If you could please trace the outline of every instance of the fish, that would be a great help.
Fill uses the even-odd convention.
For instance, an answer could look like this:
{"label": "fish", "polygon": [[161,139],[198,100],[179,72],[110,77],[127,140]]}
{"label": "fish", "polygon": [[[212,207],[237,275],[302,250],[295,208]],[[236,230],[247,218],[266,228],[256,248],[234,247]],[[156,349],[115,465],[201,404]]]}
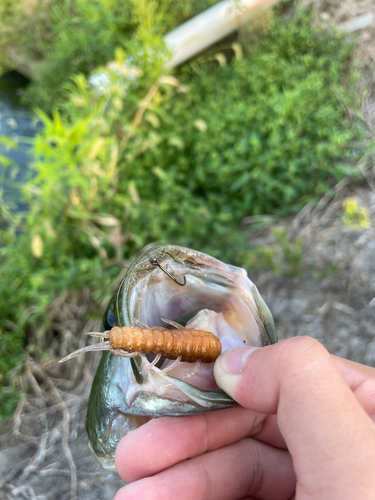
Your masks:
{"label": "fish", "polygon": [[[116,327],[134,327],[164,329],[180,328],[210,332],[220,340],[222,352],[240,346],[265,346],[278,342],[272,315],[256,287],[248,277],[246,270],[223,262],[199,251],[169,244],[151,247],[133,261],[109,303],[104,315],[103,327],[106,332]],[[109,471],[115,471],[114,456],[117,445],[123,436],[152,419],[164,416],[181,416],[219,410],[238,404],[218,387],[213,376],[213,364],[169,359],[161,354],[157,360],[152,352],[128,353],[110,346],[110,350],[104,351],[93,381],[89,399],[86,422],[90,451],[102,467]]]}

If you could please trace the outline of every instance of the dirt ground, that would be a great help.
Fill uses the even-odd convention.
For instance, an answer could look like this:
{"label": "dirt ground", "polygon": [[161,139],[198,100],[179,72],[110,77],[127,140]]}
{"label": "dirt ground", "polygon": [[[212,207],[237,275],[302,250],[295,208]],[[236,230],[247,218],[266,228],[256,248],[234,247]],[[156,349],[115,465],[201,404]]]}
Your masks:
{"label": "dirt ground", "polygon": [[[333,198],[324,197],[316,207],[305,207],[295,218],[279,222],[293,238],[300,238],[303,243],[303,271],[301,277],[287,278],[271,272],[255,272],[250,274],[273,313],[279,338],[301,335],[310,335],[322,342],[330,352],[375,367],[375,166],[372,158],[357,165],[363,176],[363,183],[359,186],[349,186],[344,182],[336,186],[336,194]],[[76,500],[111,500],[123,483],[116,474],[103,471],[89,453],[84,423],[90,386],[98,357],[94,355],[74,359],[68,368],[51,359],[39,365],[28,359],[25,380],[29,388],[28,393],[21,398],[14,417],[0,429],[0,500]],[[318,22],[322,25],[332,23],[340,25],[364,15],[373,14],[373,21],[367,28],[360,30],[356,56],[374,68],[375,60],[375,4],[371,1],[313,0],[319,10]],[[100,326],[85,322],[86,311],[72,296],[67,303],[57,305],[61,313],[60,329],[65,332],[67,339],[77,331],[88,331]],[[364,72],[361,88],[362,96],[362,113],[369,129],[375,131],[375,81],[369,70]],[[342,201],[349,197],[354,198],[367,212],[371,224],[369,228],[343,225]],[[270,244],[272,237],[266,229],[253,235],[250,244]]]}
{"label": "dirt ground", "polygon": [[[280,339],[300,335],[309,335],[319,340],[332,353],[359,362],[375,366],[375,184],[373,188],[344,188],[324,206],[324,201],[316,207],[301,212],[289,225],[289,232],[303,240],[303,274],[301,278],[286,279],[273,273],[254,273],[252,277],[272,311]],[[361,205],[367,208],[372,224],[370,229],[356,229],[343,226],[342,219],[342,200],[349,196],[360,201]]]}

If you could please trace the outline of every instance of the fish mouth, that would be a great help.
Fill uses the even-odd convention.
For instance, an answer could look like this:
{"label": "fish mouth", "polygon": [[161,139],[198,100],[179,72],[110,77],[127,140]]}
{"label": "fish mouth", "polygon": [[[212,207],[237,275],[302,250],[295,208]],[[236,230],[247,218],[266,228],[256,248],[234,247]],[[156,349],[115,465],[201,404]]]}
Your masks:
{"label": "fish mouth", "polygon": [[[132,263],[109,304],[104,316],[104,329],[109,330],[114,326],[140,326],[174,328],[161,318],[178,323],[184,327],[214,333],[220,340],[223,352],[238,346],[264,346],[277,341],[271,313],[244,269],[228,265],[210,256],[194,250],[172,245],[164,245],[152,248],[144,253]],[[180,362],[166,373],[174,361],[164,356],[155,366],[153,353],[144,353],[130,359],[122,357],[124,350],[114,354],[108,351],[103,353],[91,390],[86,422],[86,426],[92,452],[101,465],[108,470],[114,470],[114,454],[118,442],[126,433],[144,423],[145,419],[170,415],[176,416],[206,412],[226,408],[237,403],[217,387],[213,374],[213,363],[201,363],[197,366],[191,362]]]}
{"label": "fish mouth", "polygon": [[[211,332],[220,339],[223,352],[238,346],[260,346],[272,343],[274,334],[272,318],[254,284],[249,279],[244,269],[224,264],[218,260],[194,250],[170,245],[153,247],[133,262],[106,313],[113,311],[117,326],[132,326],[145,325],[153,327],[173,328],[163,321],[163,317],[184,327],[197,329]],[[172,397],[176,401],[186,402],[186,396],[201,405],[202,409],[211,405],[232,405],[236,403],[218,388],[213,375],[213,363],[203,363],[196,369],[191,362],[181,362],[166,374],[174,361],[162,357],[158,364],[148,369],[154,358],[154,354],[141,354],[130,361],[135,384],[131,391],[133,402],[138,392],[154,393],[155,397]],[[269,315],[268,324],[259,312],[259,306],[267,309]]]}

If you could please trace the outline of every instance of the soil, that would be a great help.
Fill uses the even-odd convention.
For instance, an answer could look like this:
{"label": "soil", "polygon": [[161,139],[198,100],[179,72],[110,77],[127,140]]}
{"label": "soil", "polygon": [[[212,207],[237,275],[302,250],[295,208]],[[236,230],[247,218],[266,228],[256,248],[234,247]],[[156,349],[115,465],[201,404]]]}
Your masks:
{"label": "soil", "polygon": [[[301,335],[309,335],[319,340],[331,353],[375,367],[375,190],[369,187],[365,188],[344,188],[325,207],[321,205],[304,211],[291,221],[288,227],[290,234],[303,240],[303,272],[301,277],[290,279],[267,272],[258,272],[250,276],[255,282],[273,314],[279,339]],[[372,226],[368,230],[342,225],[342,201],[348,197],[356,199],[363,207],[367,207]]]}
{"label": "soil", "polygon": [[[280,221],[279,225],[287,230],[291,239],[299,238],[303,244],[302,275],[290,278],[267,270],[249,273],[273,313],[279,338],[301,335],[309,335],[321,341],[331,353],[375,367],[375,170],[373,158],[357,165],[363,176],[363,182],[359,187],[340,182],[333,197],[324,197],[316,207],[306,206],[295,218]],[[110,500],[124,483],[116,474],[104,471],[95,461],[88,450],[86,432],[84,427],[87,404],[92,378],[98,359],[96,355],[75,358],[69,365],[56,365],[56,359],[47,359],[41,363],[27,359],[24,383],[28,385],[28,391],[20,400],[14,418],[0,428],[0,499],[15,500],[76,500]],[[339,25],[363,14],[375,13],[375,6],[372,1],[314,0],[314,5],[319,9],[318,22],[323,25],[334,23]],[[76,331],[90,331],[100,326],[84,322],[88,312],[75,297],[68,297],[63,304],[54,304],[61,317],[59,327],[66,339],[73,338]],[[375,85],[370,72],[364,70],[361,89],[363,93],[362,113],[371,133],[375,131]],[[342,203],[348,197],[354,198],[367,212],[371,224],[369,228],[344,225]],[[357,57],[373,67],[375,60],[375,22],[359,33]],[[272,244],[272,235],[269,230],[260,230],[252,235],[250,244]],[[60,356],[72,350],[63,345]],[[87,339],[81,338],[79,347],[83,346]]]}

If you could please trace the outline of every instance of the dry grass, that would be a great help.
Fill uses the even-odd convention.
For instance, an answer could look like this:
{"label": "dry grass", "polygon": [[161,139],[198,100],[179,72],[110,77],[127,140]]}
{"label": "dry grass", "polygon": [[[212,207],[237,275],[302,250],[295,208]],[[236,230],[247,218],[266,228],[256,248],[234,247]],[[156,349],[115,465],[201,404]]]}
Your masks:
{"label": "dry grass", "polygon": [[362,113],[365,119],[373,131],[375,130],[375,82],[374,78],[375,54],[375,2],[371,0],[301,0],[302,5],[312,6],[318,10],[317,24],[323,27],[329,27],[333,25],[341,29],[347,30],[351,25],[353,21],[363,16],[367,17],[366,27],[353,32],[350,36],[356,39],[357,47],[355,53],[355,58],[363,64],[362,73],[361,88],[362,98]]}
{"label": "dry grass", "polygon": [[[58,364],[58,359],[87,343],[87,337],[82,333],[100,328],[100,320],[86,320],[93,306],[88,289],[65,296],[58,297],[50,306],[46,314],[51,320],[53,332],[48,352],[39,363],[27,355],[19,382],[24,391],[13,417],[0,431],[0,470],[2,471],[0,483],[0,498],[40,500],[88,498],[106,498],[102,490],[110,490],[112,495],[120,485],[119,479],[102,470],[88,452],[84,423],[89,393],[99,357],[94,355],[82,356],[63,365]],[[107,487],[106,480],[110,476],[112,486]]]}

